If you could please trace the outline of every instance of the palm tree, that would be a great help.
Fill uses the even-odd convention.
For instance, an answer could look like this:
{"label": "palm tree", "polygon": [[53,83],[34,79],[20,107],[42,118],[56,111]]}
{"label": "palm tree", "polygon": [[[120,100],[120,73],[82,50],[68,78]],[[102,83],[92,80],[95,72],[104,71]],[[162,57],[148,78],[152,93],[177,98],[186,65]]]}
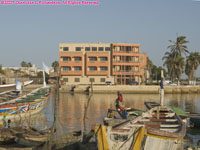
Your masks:
{"label": "palm tree", "polygon": [[179,81],[183,72],[184,67],[185,65],[184,58],[182,56],[183,53],[186,56],[187,53],[189,53],[187,46],[184,44],[188,43],[185,36],[178,36],[176,40],[177,41],[169,40],[169,41],[173,44],[167,47],[170,49],[170,52],[166,52],[164,57],[161,59],[165,60],[163,65],[167,67],[168,71],[168,75],[169,75],[173,82],[176,77],[178,80]]}
{"label": "palm tree", "polygon": [[183,57],[182,56],[178,56],[174,58],[174,67],[176,71],[175,73],[176,75],[177,80],[178,78],[178,84],[179,86],[179,82],[181,78],[181,76],[184,71],[185,62]]}
{"label": "palm tree", "polygon": [[187,47],[188,46],[184,45],[190,41],[187,41],[185,36],[178,36],[176,40],[177,41],[169,40],[169,41],[173,44],[167,47],[169,48],[171,52],[174,57],[178,56],[182,56],[183,53],[186,57],[187,52],[188,54],[189,52]]}
{"label": "palm tree", "polygon": [[187,55],[186,65],[185,72],[188,77],[188,79],[189,81],[194,80],[195,80],[195,73],[200,63],[200,56],[199,52],[192,52],[188,57]]}
{"label": "palm tree", "polygon": [[166,66],[168,70],[168,74],[172,82],[174,81],[175,77],[175,70],[174,69],[176,68],[172,67],[174,63],[174,58],[173,58],[171,53],[167,52],[166,52],[164,57],[161,59],[165,60],[163,66]]}
{"label": "palm tree", "polygon": [[163,60],[165,60],[163,66],[166,66],[168,70],[168,74],[170,77],[172,81],[173,82],[177,77],[178,81],[181,79],[181,76],[183,72],[185,64],[184,59],[182,56],[178,56],[174,57],[174,55],[172,53],[166,52],[164,58],[163,56]]}

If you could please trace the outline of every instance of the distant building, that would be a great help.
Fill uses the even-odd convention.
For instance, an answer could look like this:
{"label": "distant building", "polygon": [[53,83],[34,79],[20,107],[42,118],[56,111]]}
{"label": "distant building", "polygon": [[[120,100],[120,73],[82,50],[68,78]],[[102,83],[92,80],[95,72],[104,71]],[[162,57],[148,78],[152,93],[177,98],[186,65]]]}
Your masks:
{"label": "distant building", "polygon": [[112,44],[104,43],[61,43],[59,46],[59,66],[61,69],[61,82],[64,84],[89,84],[92,82],[95,84],[104,84],[107,82],[114,84],[128,84],[132,81],[142,82],[144,79],[144,72],[146,65],[146,54],[140,54],[140,44],[122,44],[116,43]]}
{"label": "distant building", "polygon": [[[7,72],[9,72],[7,76],[15,77],[18,76],[22,76],[26,75],[34,77],[36,77],[38,72],[42,71],[44,70],[36,67],[35,66],[34,64],[32,67],[2,67],[4,71],[5,70]],[[50,72],[53,72],[53,67],[49,67]]]}

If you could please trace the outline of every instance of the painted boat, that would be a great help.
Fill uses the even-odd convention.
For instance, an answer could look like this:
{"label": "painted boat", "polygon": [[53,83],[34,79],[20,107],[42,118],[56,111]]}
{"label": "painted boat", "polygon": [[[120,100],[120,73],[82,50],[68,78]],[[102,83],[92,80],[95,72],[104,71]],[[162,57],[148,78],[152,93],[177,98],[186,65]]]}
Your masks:
{"label": "painted boat", "polygon": [[19,97],[19,92],[14,90],[10,90],[10,91],[1,92],[0,95],[0,103],[9,101],[18,97]]}
{"label": "painted boat", "polygon": [[21,119],[21,117],[22,117],[34,114],[40,112],[43,108],[44,107],[49,96],[49,87],[43,87],[34,90],[28,94],[23,96],[18,97],[8,101],[0,103],[0,119],[8,120],[9,119]]}
{"label": "painted boat", "polygon": [[[185,119],[187,116],[188,118],[188,115],[185,111],[180,108],[176,107],[168,106],[170,108],[182,118]],[[148,110],[152,109],[152,108],[160,106],[160,104],[156,102],[144,102],[145,105],[147,109]]]}
{"label": "painted boat", "polygon": [[113,126],[107,126],[101,125],[97,127],[95,131],[97,136],[98,144],[98,149],[101,150],[153,150],[157,149],[162,150],[176,150],[182,147],[182,140],[186,133],[186,127],[184,122],[180,118],[173,110],[168,107],[164,106],[159,106],[153,108],[139,116],[131,120],[125,120],[124,122],[117,124]]}
{"label": "painted boat", "polygon": [[[200,128],[200,113],[196,113],[190,112],[187,113],[182,110],[182,109],[175,107],[169,107],[172,109],[181,117],[181,119],[185,120],[186,118],[187,122],[186,120],[187,124],[187,127],[194,128]],[[155,102],[145,102],[145,105],[148,110],[154,107],[159,106],[159,104]]]}

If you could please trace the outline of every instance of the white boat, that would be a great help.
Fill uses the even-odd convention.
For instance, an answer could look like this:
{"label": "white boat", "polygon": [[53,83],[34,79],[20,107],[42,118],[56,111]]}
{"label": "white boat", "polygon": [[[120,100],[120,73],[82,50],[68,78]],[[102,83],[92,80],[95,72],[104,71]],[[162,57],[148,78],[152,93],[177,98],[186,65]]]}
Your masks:
{"label": "white boat", "polygon": [[[15,90],[16,88],[16,83],[12,83],[14,84],[0,84],[0,92],[8,91],[11,90]],[[25,86],[30,84],[33,83],[33,80],[29,80],[31,81],[27,81],[23,82],[24,87]]]}

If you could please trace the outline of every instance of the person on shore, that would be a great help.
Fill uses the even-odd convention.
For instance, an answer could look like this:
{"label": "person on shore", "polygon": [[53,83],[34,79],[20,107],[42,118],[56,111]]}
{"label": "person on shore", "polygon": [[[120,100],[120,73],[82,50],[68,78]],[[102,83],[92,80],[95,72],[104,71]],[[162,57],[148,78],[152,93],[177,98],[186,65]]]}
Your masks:
{"label": "person on shore", "polygon": [[119,98],[117,98],[119,102],[122,102],[123,100],[122,94],[118,91],[117,93],[118,97]]}

